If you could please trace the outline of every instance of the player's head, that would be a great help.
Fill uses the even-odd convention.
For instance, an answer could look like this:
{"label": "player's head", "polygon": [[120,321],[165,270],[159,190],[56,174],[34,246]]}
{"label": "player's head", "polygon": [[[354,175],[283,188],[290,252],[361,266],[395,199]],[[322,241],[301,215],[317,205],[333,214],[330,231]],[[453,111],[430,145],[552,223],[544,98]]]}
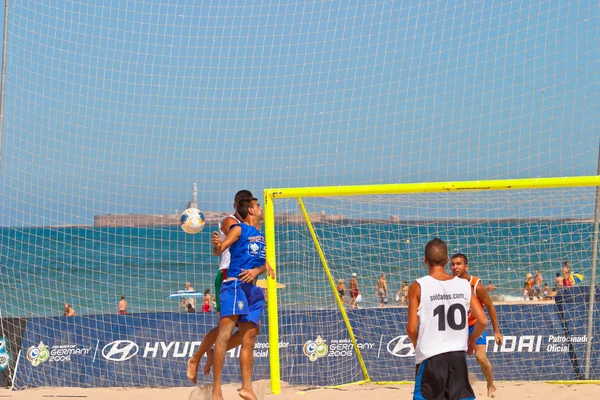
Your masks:
{"label": "player's head", "polygon": [[251,199],[245,199],[241,201],[238,205],[237,211],[244,220],[250,216],[252,216],[260,221],[263,216],[262,208],[255,197]]}
{"label": "player's head", "polygon": [[464,277],[468,269],[468,260],[467,256],[462,253],[454,253],[451,258],[451,268],[454,275],[460,278]]}
{"label": "player's head", "polygon": [[237,210],[239,203],[243,201],[250,201],[255,198],[254,197],[252,193],[248,190],[240,190],[235,194],[234,201],[234,209],[236,209]]}
{"label": "player's head", "polygon": [[448,252],[446,243],[442,239],[436,238],[428,242],[425,248],[425,255],[424,259],[429,268],[438,267],[444,267],[448,262]]}

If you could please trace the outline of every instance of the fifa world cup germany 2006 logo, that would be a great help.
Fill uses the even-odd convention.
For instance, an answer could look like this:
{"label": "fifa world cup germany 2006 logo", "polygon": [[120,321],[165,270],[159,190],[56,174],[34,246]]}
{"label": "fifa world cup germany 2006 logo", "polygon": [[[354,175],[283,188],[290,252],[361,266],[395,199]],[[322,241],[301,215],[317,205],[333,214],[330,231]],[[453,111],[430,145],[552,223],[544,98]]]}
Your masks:
{"label": "fifa world cup germany 2006 logo", "polygon": [[305,343],[303,347],[303,352],[309,359],[312,362],[316,361],[319,358],[325,357],[329,353],[329,348],[325,341],[319,336],[314,340],[310,340]]}
{"label": "fifa world cup germany 2006 logo", "polygon": [[35,367],[48,360],[50,354],[47,346],[40,342],[38,346],[32,346],[28,348],[27,353],[27,358],[31,363]]}

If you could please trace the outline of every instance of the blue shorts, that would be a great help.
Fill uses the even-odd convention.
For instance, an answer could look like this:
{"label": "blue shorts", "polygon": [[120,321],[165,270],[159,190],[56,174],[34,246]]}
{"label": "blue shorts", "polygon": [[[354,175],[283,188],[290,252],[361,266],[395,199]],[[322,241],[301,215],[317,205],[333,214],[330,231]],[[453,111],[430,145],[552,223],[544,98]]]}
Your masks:
{"label": "blue shorts", "polygon": [[264,305],[264,293],[262,289],[257,286],[237,280],[224,281],[221,286],[219,294],[219,298],[221,305],[220,316],[221,318],[235,315],[239,315],[238,323],[243,322],[250,322],[258,326],[263,313]]}
{"label": "blue shorts", "polygon": [[[484,332],[476,341],[476,345],[487,345],[487,343],[485,331]],[[474,328],[474,326],[469,326],[469,330],[468,331],[469,335],[471,334]]]}

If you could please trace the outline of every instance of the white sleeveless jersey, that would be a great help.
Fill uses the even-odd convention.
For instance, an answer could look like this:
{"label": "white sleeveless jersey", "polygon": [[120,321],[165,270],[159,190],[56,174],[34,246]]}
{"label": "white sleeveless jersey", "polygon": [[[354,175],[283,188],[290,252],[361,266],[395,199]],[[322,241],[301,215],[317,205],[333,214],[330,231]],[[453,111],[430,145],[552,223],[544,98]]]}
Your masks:
{"label": "white sleeveless jersey", "polygon": [[421,298],[417,313],[419,318],[418,337],[415,352],[416,364],[420,364],[424,360],[439,354],[456,351],[467,351],[468,329],[467,314],[470,307],[471,289],[469,281],[457,277],[447,281],[439,281],[429,275],[416,280],[421,286]]}
{"label": "white sleeveless jersey", "polygon": [[[220,270],[227,269],[229,268],[230,262],[230,258],[231,260],[229,249],[226,249],[221,255],[221,259],[219,268]],[[222,241],[223,240],[224,240],[226,236],[222,231],[221,225],[223,221],[229,217],[233,218],[234,219],[239,223],[241,222],[233,215],[229,215],[218,222],[220,223],[218,224],[219,228],[218,233]]]}

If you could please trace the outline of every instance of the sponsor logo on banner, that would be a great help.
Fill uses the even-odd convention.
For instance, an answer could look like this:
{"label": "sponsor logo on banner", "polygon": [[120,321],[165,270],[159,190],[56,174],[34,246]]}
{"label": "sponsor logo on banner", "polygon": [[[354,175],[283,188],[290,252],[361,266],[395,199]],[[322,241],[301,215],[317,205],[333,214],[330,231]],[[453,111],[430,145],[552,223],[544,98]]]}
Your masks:
{"label": "sponsor logo on banner", "polygon": [[569,351],[569,344],[574,343],[587,343],[588,339],[587,335],[572,336],[558,335],[551,335],[547,336],[539,335],[532,335],[510,336],[504,336],[504,342],[500,347],[496,344],[493,336],[487,336],[487,350],[491,352],[549,352],[553,353]]}
{"label": "sponsor logo on banner", "polygon": [[[269,343],[262,343],[258,342],[256,343],[255,344],[254,351],[253,353],[255,358],[268,357],[269,355]],[[286,348],[289,346],[289,342],[280,342],[278,347],[281,349],[282,348]],[[239,357],[239,351],[236,356]]]}
{"label": "sponsor logo on banner", "polygon": [[[487,351],[504,353],[515,352],[548,352],[552,353],[563,352],[569,352],[569,343],[587,343],[588,339],[586,335],[575,336],[553,335],[544,336],[542,335],[528,335],[514,336],[508,335],[504,336],[503,344],[499,347],[495,342],[495,338],[491,335],[487,337]],[[407,335],[401,335],[392,339],[387,345],[387,351],[392,355],[398,357],[414,357],[415,353],[414,348]]]}
{"label": "sponsor logo on banner", "polygon": [[[200,341],[188,342],[183,342],[175,341],[167,342],[163,341],[151,342],[147,342],[143,345],[139,345],[131,340],[116,340],[105,345],[100,352],[104,359],[115,362],[126,362],[134,357],[149,358],[188,358],[192,356],[200,345]],[[269,343],[256,342],[254,349],[254,357],[259,358],[264,357],[268,357],[269,351]],[[232,358],[239,357],[240,347],[229,350],[228,353]],[[289,342],[279,342],[279,348],[288,348]]]}
{"label": "sponsor logo on banner", "polygon": [[329,351],[329,348],[325,341],[319,336],[314,340],[310,340],[305,343],[303,347],[303,353],[308,357],[311,362],[315,362],[319,358],[326,357]]}
{"label": "sponsor logo on banner", "polygon": [[1,337],[0,338],[0,371],[3,371],[9,366],[10,362],[10,354],[7,349],[7,342],[5,338]]}
{"label": "sponsor logo on banner", "polygon": [[[331,340],[328,346],[326,339],[325,340],[319,336],[314,340],[310,340],[305,343],[303,347],[303,353],[313,362],[320,358],[327,357],[348,357],[354,355],[354,345],[350,339]],[[360,350],[372,350],[376,343],[365,342],[363,343],[357,343]]]}
{"label": "sponsor logo on banner", "polygon": [[135,356],[139,352],[139,348],[137,344],[131,341],[127,340],[118,340],[107,344],[102,350],[102,354],[105,359],[117,362],[122,362],[130,359]]}
{"label": "sponsor logo on banner", "polygon": [[387,345],[387,351],[394,356],[399,357],[415,357],[415,349],[407,335],[402,335],[396,337],[390,341]]}
{"label": "sponsor logo on banner", "polygon": [[72,356],[85,355],[89,354],[92,349],[91,347],[79,347],[75,345],[60,345],[48,346],[41,342],[38,345],[29,347],[26,353],[27,358],[33,366],[38,366],[46,361],[51,362],[71,362]]}

